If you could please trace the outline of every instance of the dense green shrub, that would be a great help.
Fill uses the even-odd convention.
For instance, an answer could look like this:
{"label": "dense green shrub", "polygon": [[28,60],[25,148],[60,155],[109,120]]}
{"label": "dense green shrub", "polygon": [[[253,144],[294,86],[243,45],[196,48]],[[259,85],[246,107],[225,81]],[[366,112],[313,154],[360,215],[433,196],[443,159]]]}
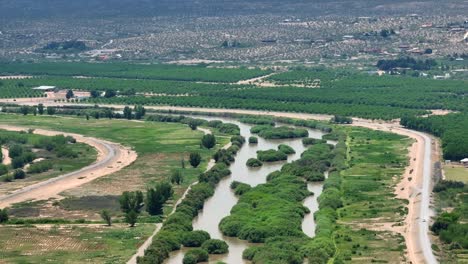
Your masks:
{"label": "dense green shrub", "polygon": [[31,164],[29,168],[28,169],[28,173],[40,173],[45,172],[51,169],[52,169],[53,165],[51,162],[46,160],[47,161],[42,161],[37,163]]}
{"label": "dense green shrub", "polygon": [[[24,179],[26,177],[26,173],[21,169],[17,169],[13,171],[13,178],[16,179]],[[1,172],[0,174],[1,176]]]}
{"label": "dense green shrub", "polygon": [[303,140],[302,138],[302,143],[306,146],[313,145],[317,144],[326,143],[326,140],[321,139],[309,138],[304,138]]}
{"label": "dense green shrub", "polygon": [[249,136],[249,144],[257,144],[258,142],[258,138],[256,137],[251,136],[250,138]]}
{"label": "dense green shrub", "polygon": [[250,190],[252,187],[249,185],[248,184],[236,181],[233,181],[230,186],[231,189],[233,189],[236,195],[242,195]]}
{"label": "dense green shrub", "polygon": [[228,246],[226,242],[222,240],[214,239],[209,239],[204,242],[201,247],[210,254],[224,254],[228,252]]}
{"label": "dense green shrub", "polygon": [[296,152],[293,148],[289,146],[284,144],[280,144],[278,147],[278,150],[288,155],[293,154],[297,153]]}
{"label": "dense green shrub", "polygon": [[261,161],[255,158],[251,158],[247,160],[246,165],[249,167],[260,167],[264,164]]}
{"label": "dense green shrub", "polygon": [[4,174],[8,173],[8,167],[5,165],[0,163],[0,175],[4,175]]}
{"label": "dense green shrub", "polygon": [[197,248],[195,249],[190,249],[185,255],[183,260],[183,264],[194,264],[196,263],[208,261],[209,256],[207,251]]}
{"label": "dense green shrub", "polygon": [[257,151],[257,159],[263,162],[273,162],[278,161],[287,160],[287,155],[284,153],[283,152],[271,149],[272,150],[261,151]]}
{"label": "dense green shrub", "polygon": [[200,230],[193,230],[195,231],[188,232],[184,234],[182,240],[182,244],[186,247],[199,247],[206,241],[210,239],[210,235],[206,231]]}

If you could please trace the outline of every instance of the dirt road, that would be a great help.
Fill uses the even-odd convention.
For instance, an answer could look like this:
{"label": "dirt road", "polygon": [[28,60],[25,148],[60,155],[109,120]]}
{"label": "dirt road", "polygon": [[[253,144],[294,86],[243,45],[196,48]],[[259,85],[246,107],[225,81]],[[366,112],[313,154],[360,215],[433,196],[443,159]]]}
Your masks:
{"label": "dirt road", "polygon": [[[110,142],[94,138],[86,137],[76,134],[59,132],[40,129],[35,129],[33,133],[49,136],[59,135],[72,136],[79,142],[87,144],[95,148],[98,153],[97,161],[92,164],[77,171],[69,173],[41,182],[34,184],[0,197],[0,209],[15,203],[23,202],[29,200],[45,200],[51,198],[60,198],[59,194],[64,191],[81,185],[95,179],[115,172],[129,165],[136,160],[137,154],[132,150],[115,143]],[[0,129],[16,131],[23,131],[29,128],[4,125],[0,125]]]}

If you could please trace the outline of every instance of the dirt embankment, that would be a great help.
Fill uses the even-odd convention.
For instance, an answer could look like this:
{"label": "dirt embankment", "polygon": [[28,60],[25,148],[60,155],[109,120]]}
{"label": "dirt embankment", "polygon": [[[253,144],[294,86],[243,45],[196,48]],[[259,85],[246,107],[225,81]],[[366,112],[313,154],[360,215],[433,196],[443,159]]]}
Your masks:
{"label": "dirt embankment", "polygon": [[[62,135],[74,137],[78,142],[87,144],[95,148],[98,153],[96,162],[79,170],[28,186],[21,189],[0,197],[0,208],[6,207],[12,204],[32,200],[46,200],[52,198],[61,198],[59,194],[64,191],[81,185],[103,176],[113,173],[129,165],[135,161],[137,157],[136,152],[131,149],[115,143],[71,133],[65,133],[54,131],[39,129],[35,129],[34,133],[47,136]],[[23,131],[28,128],[5,125],[0,125],[0,129],[15,131]]]}

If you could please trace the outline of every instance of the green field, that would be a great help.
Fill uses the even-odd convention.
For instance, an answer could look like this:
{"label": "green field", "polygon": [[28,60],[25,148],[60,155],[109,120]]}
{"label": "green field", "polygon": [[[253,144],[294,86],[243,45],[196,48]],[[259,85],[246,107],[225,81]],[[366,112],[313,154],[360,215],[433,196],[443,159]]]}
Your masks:
{"label": "green field", "polygon": [[[96,160],[97,154],[96,150],[89,146],[82,143],[68,144],[60,144],[56,146],[53,140],[58,138],[61,143],[60,137],[51,137],[34,134],[24,133],[23,134],[13,131],[0,130],[0,137],[6,146],[20,146],[23,151],[24,155],[30,155],[34,156],[33,160],[38,159],[42,159],[42,161],[34,162],[24,162],[24,165],[17,169],[23,169],[26,173],[25,179],[15,179],[11,177],[15,167],[14,161],[9,167],[9,174],[1,175],[0,179],[4,183],[0,183],[3,188],[9,189],[10,183],[6,183],[7,179],[17,183],[23,182],[25,183],[30,182],[32,183],[61,175],[69,172],[74,171],[89,165]],[[45,145],[54,146],[53,149],[47,150]],[[42,171],[38,166],[47,167]],[[13,190],[19,186],[12,186]],[[36,170],[32,170],[34,167]]]}
{"label": "green field", "polygon": [[141,224],[136,227],[131,229],[121,225],[110,227],[99,225],[90,226],[82,225],[53,225],[49,227],[45,226],[17,226],[19,227],[0,226],[0,258],[2,263],[24,263],[22,264],[55,263],[125,263],[134,252],[134,249],[143,242],[154,229],[154,225],[150,224]]}
{"label": "green field", "polygon": [[463,182],[468,183],[468,168],[461,166],[445,165],[443,169],[447,180],[455,181],[459,181]]}
{"label": "green field", "polygon": [[[112,210],[114,221],[121,222],[122,216],[116,199],[123,191],[134,190],[145,190],[147,186],[151,186],[156,182],[168,180],[173,169],[181,169],[185,181],[180,185],[174,185],[174,196],[165,206],[165,213],[171,210],[174,202],[205,168],[208,161],[214,152],[229,141],[229,137],[215,131],[218,145],[212,150],[200,148],[200,140],[203,134],[199,131],[193,131],[186,125],[178,123],[140,122],[125,120],[91,119],[51,116],[29,116],[0,114],[0,123],[26,127],[27,128],[40,128],[81,134],[117,142],[133,148],[139,155],[134,163],[118,172],[105,176],[76,188],[68,190],[62,194],[67,197],[63,202],[43,201],[19,204],[11,211],[30,218],[39,216],[33,212],[39,211],[49,215],[45,218],[56,218],[65,220],[77,220],[82,219],[96,223],[103,223],[98,214],[103,209]],[[11,247],[7,246],[12,240],[0,238],[0,250],[6,259],[21,263],[36,263],[50,259],[60,263],[65,259],[72,259],[71,263],[82,263],[88,259],[92,259],[98,263],[121,263],[133,254],[138,244],[153,231],[154,225],[144,224],[161,220],[156,217],[149,217],[145,211],[141,217],[136,229],[130,229],[125,225],[119,224],[115,227],[108,228],[83,225],[83,227],[69,227],[73,235],[69,241],[72,245],[65,244],[62,248],[52,249],[46,253],[42,253],[32,260],[26,257],[28,250],[40,250],[33,246],[34,241]],[[45,232],[19,225],[16,227],[3,225],[0,237],[21,230],[21,234],[27,235],[29,230],[37,240]],[[193,151],[198,151],[202,156],[202,164],[197,168],[192,168],[188,162],[188,154]],[[64,239],[69,237],[60,230],[58,236]],[[185,170],[181,168],[181,159],[185,159]],[[14,214],[11,220],[19,220]],[[44,225],[38,224],[39,229],[43,229]],[[48,209],[53,204],[53,210]],[[93,249],[96,244],[101,245]],[[80,248],[75,248],[79,244]]]}

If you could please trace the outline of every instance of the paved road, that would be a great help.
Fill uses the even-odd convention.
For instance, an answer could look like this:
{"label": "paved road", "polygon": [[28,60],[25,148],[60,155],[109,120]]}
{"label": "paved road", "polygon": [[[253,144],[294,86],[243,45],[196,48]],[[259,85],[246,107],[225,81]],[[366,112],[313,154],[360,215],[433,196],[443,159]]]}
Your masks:
{"label": "paved road", "polygon": [[421,202],[419,218],[419,242],[426,264],[434,264],[438,263],[438,262],[432,250],[431,243],[429,235],[429,224],[431,215],[430,202],[431,187],[432,177],[432,163],[431,159],[432,153],[432,139],[423,133],[417,132],[412,132],[419,135],[424,139],[424,150],[423,182],[421,192]]}

